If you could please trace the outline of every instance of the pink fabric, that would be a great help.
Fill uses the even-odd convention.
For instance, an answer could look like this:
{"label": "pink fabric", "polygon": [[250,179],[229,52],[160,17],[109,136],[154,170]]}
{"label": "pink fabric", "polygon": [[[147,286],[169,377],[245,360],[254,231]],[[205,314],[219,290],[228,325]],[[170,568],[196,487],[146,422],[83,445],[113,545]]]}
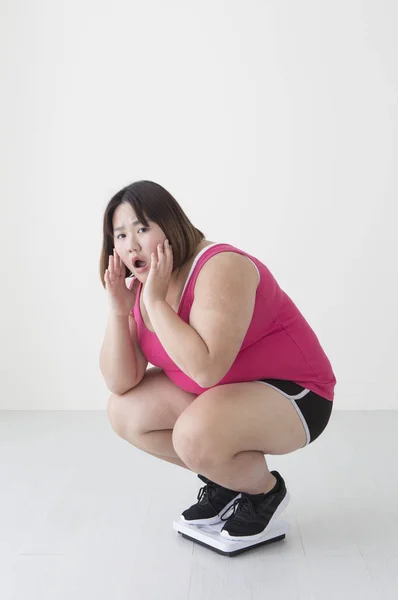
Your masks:
{"label": "pink fabric", "polygon": [[[193,301],[193,294],[195,283],[201,268],[211,257],[220,252],[236,252],[250,258],[258,268],[260,275],[260,281],[257,291],[253,316],[240,350],[230,370],[217,385],[258,380],[266,378],[291,380],[329,400],[333,400],[336,381],[330,362],[322,348],[316,335],[304,317],[289,297],[280,287],[267,267],[255,257],[229,244],[218,243],[204,249],[196,258],[186,283],[177,313],[184,322],[189,323],[189,316]],[[137,335],[142,350],[149,363],[162,368],[168,377],[179,387],[189,392],[199,395],[208,388],[203,388],[183,373],[166,353],[156,334],[147,329],[142,319],[139,304],[139,300],[142,287],[140,282],[138,289],[133,314],[137,324]]]}

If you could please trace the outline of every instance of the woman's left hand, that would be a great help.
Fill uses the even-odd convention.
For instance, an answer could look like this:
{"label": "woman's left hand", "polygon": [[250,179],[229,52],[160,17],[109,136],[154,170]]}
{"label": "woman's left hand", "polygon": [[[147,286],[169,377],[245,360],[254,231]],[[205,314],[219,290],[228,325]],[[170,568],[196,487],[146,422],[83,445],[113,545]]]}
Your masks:
{"label": "woman's left hand", "polygon": [[151,253],[151,259],[150,270],[146,281],[144,285],[143,294],[143,301],[147,309],[156,302],[165,300],[167,293],[173,268],[173,259],[172,250],[168,240],[165,240],[163,249],[163,244],[158,244],[156,253]]}

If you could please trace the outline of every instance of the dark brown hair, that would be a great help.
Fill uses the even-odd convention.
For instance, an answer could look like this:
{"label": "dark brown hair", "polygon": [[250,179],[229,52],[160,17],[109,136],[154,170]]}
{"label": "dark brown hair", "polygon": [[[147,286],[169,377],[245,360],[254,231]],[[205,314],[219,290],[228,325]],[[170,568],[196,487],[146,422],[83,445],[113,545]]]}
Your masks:
{"label": "dark brown hair", "polygon": [[[104,273],[108,267],[109,256],[113,254],[114,242],[113,225],[112,220],[115,209],[123,202],[130,203],[137,217],[145,227],[149,226],[147,219],[151,220],[158,224],[171,244],[173,253],[173,273],[185,265],[193,255],[198,244],[205,238],[204,234],[193,225],[173,196],[162,186],[152,181],[142,180],[133,183],[123,188],[113,196],[106,207],[103,222],[103,241],[100,262],[100,276],[104,289],[105,285]],[[132,274],[126,265],[126,278]]]}

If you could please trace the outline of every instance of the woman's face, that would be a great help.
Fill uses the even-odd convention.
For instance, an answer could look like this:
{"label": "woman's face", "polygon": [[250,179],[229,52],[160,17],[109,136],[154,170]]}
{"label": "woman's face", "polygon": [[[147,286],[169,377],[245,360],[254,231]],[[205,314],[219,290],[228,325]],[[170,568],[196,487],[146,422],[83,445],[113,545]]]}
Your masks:
{"label": "woman's face", "polygon": [[[138,218],[130,204],[123,202],[115,209],[112,222],[114,233],[114,246],[121,259],[128,269],[142,282],[146,281],[150,269],[151,253],[155,253],[157,257],[157,246],[159,243],[163,245],[166,237],[162,229],[154,221],[148,221],[149,227],[145,227],[142,223],[138,222]],[[134,264],[137,259],[147,262],[144,269],[139,269]]]}

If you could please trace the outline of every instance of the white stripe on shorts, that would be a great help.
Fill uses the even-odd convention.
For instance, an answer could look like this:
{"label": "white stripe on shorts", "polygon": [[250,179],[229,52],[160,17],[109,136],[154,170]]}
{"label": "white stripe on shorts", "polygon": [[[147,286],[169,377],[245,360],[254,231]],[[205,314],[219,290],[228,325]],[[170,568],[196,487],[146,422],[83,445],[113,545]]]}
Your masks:
{"label": "white stripe on shorts", "polygon": [[297,404],[295,400],[303,397],[308,394],[310,390],[305,388],[298,395],[290,396],[286,393],[275,386],[267,382],[257,380],[257,381],[266,385],[274,389],[286,397],[290,401],[292,405],[295,409],[304,427],[306,434],[306,440],[307,438],[306,446],[310,443],[311,438],[308,426],[306,421]]}

